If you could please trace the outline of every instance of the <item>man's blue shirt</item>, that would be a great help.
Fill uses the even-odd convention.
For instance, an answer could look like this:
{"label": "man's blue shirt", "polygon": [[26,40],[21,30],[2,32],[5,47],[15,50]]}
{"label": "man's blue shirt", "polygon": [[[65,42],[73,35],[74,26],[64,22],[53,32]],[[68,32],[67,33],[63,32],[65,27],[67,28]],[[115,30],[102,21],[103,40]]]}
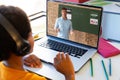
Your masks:
{"label": "man's blue shirt", "polygon": [[65,39],[69,39],[69,34],[71,30],[72,32],[72,24],[70,20],[68,19],[65,20],[61,17],[60,17],[56,20],[55,25],[54,29],[55,28],[56,29],[60,29],[60,30],[57,35],[57,37],[64,38]]}

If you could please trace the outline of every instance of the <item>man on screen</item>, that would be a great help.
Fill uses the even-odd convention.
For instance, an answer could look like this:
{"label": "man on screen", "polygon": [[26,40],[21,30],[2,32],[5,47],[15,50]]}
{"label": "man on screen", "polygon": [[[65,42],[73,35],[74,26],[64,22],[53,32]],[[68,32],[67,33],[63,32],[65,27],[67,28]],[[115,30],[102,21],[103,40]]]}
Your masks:
{"label": "man on screen", "polygon": [[73,35],[71,34],[73,34],[72,22],[68,19],[67,18],[67,9],[66,8],[62,8],[61,12],[62,16],[56,19],[55,25],[54,28],[57,33],[57,36],[64,39],[69,39],[69,34]]}

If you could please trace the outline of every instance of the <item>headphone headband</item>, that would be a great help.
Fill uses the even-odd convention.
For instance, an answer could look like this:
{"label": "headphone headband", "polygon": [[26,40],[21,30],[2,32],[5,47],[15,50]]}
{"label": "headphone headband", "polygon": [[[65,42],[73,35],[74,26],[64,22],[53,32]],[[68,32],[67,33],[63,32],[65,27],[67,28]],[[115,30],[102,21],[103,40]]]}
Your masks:
{"label": "headphone headband", "polygon": [[23,39],[14,27],[1,13],[0,16],[0,23],[5,29],[9,34],[15,42],[17,47],[17,53],[20,53],[17,55],[23,55],[29,53],[30,47],[29,42],[28,41]]}

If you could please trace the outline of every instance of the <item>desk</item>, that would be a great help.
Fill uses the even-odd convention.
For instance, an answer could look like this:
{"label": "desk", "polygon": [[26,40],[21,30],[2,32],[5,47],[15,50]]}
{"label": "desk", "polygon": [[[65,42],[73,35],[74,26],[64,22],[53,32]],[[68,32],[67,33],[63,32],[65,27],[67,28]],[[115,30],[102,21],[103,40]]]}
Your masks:
{"label": "desk", "polygon": [[[79,72],[75,74],[75,78],[77,78],[74,80],[106,80],[106,78],[104,74],[103,68],[101,62],[101,60],[104,60],[107,71],[107,72],[109,71],[108,68],[108,58],[104,58],[100,55],[97,53],[92,57],[93,63],[93,67],[94,73],[93,75],[95,76],[91,77],[90,70],[90,63],[89,61],[83,66]],[[53,66],[49,64],[43,63],[43,67],[41,68],[32,68],[25,66],[24,67],[29,70],[34,72],[40,75],[46,76],[47,78],[48,74],[52,74],[51,75],[50,77],[55,79],[52,80],[65,80],[63,75],[56,71],[54,67]],[[119,70],[120,64],[120,55],[112,57],[111,56],[112,66],[112,74],[111,78],[109,75],[110,80],[120,80],[120,68]],[[102,22],[107,21],[105,20],[109,18],[105,18],[105,16],[108,17],[109,15],[106,16],[105,14],[104,19],[104,21]],[[104,27],[106,31],[102,31],[105,32],[109,31],[106,29],[109,27]],[[120,45],[116,46],[120,49]],[[106,9],[108,9],[107,7],[109,6],[106,6]],[[120,19],[119,16],[118,18]],[[112,21],[111,24],[113,23]],[[105,23],[104,26],[106,25]],[[118,34],[117,35],[120,37]],[[116,9],[115,7],[114,9]],[[110,20],[112,20],[111,18]],[[115,45],[117,45],[116,43]]]}
{"label": "desk", "polygon": [[[109,66],[108,68],[109,63],[108,65],[109,62],[108,58],[104,58],[100,55],[97,53],[92,57],[93,63],[93,68],[94,72],[93,77],[91,77],[90,70],[90,63],[89,61],[82,67],[80,71],[75,74],[75,78],[77,78],[74,80],[106,80],[106,79],[103,69],[101,62],[101,60],[104,60],[107,71],[108,73],[109,71]],[[65,80],[63,75],[56,71],[54,67],[53,66],[49,64],[43,63],[43,67],[41,69],[39,68],[32,68],[25,66],[24,67],[29,70],[34,72],[40,75],[47,76],[49,75],[47,74],[51,74],[51,75],[50,77],[54,79],[52,80]],[[120,65],[120,55],[116,55],[118,56],[111,57],[112,65],[112,76],[109,76],[109,79],[112,80],[120,80],[120,67],[119,69]],[[120,44],[116,43],[111,43],[114,45],[118,48],[120,49]]]}

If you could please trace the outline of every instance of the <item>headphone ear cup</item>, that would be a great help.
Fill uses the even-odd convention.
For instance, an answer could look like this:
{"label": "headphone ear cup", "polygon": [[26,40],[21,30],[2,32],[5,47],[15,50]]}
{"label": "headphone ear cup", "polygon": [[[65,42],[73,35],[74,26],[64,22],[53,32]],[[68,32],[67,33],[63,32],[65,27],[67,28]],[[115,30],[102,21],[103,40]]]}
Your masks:
{"label": "headphone ear cup", "polygon": [[23,40],[22,44],[18,47],[17,45],[17,50],[16,54],[19,56],[23,56],[27,54],[29,54],[31,47],[28,41],[27,40]]}
{"label": "headphone ear cup", "polygon": [[9,34],[14,41],[15,41],[16,45],[15,54],[19,56],[23,56],[29,53],[31,48],[31,47],[28,41],[23,39],[14,27],[1,13],[0,16],[0,23],[5,29]]}

